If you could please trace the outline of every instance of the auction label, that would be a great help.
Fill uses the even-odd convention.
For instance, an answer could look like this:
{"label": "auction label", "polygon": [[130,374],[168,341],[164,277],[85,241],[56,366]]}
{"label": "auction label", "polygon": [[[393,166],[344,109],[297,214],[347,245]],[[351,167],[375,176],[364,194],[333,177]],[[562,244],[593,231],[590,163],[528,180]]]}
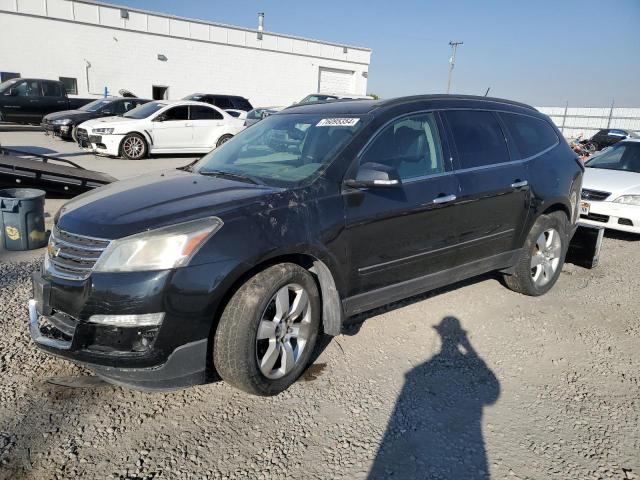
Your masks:
{"label": "auction label", "polygon": [[360,118],[326,118],[319,121],[316,126],[319,127],[341,126],[350,127],[355,126],[358,122]]}

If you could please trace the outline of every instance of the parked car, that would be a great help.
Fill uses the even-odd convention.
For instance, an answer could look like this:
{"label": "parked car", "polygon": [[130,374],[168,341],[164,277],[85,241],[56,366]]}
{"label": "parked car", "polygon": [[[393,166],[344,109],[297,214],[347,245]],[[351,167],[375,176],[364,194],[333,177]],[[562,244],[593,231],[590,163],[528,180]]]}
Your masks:
{"label": "parked car", "polygon": [[264,118],[277,112],[282,110],[285,107],[260,107],[252,110],[246,114],[245,122],[245,126],[250,126],[256,123]]}
{"label": "parked car", "polygon": [[240,110],[246,112],[250,111],[254,108],[246,98],[240,96],[230,95],[213,94],[195,93],[196,94],[189,95],[183,98],[183,100],[188,100],[208,103],[217,107],[223,110],[230,109]]}
{"label": "parked car", "polygon": [[362,99],[371,100],[375,97],[364,95],[336,94],[317,93],[308,95],[298,102],[297,104],[304,104],[309,103],[329,101],[336,100],[355,100]]}
{"label": "parked car", "polygon": [[148,154],[206,153],[219,146],[244,129],[243,121],[235,118],[218,108],[202,102],[182,101],[153,101],[133,109],[119,117],[109,117],[90,120],[77,126],[77,137],[81,146],[90,146],[94,152],[136,160],[145,158]]}
{"label": "parked car", "polygon": [[61,138],[72,139],[77,142],[76,128],[79,124],[91,119],[112,116],[120,116],[142,104],[149,102],[150,100],[135,98],[104,98],[96,100],[85,105],[78,109],[61,111],[49,114],[44,117],[41,125],[46,134],[52,134]]}
{"label": "parked car", "polygon": [[69,110],[76,109],[96,99],[87,98],[68,97],[63,82],[52,80],[25,78],[14,78],[0,84],[0,121],[27,124],[40,124],[44,115],[62,110]]}
{"label": "parked car", "polygon": [[[87,366],[110,382],[147,389],[175,388],[205,382],[208,363],[226,382],[255,395],[274,395],[286,389],[305,369],[319,334],[339,335],[345,317],[495,269],[504,273],[507,286],[518,292],[534,296],[546,293],[557,281],[575,225],[583,167],[549,118],[524,104],[482,97],[426,95],[379,102],[365,101],[322,103],[292,107],[266,118],[186,168],[153,173],[116,183],[69,201],[56,216],[42,272],[34,277],[34,297],[29,302],[31,336],[40,348]],[[273,138],[287,138],[291,144],[286,150],[270,148]]]}
{"label": "parked car", "polygon": [[589,159],[586,163],[586,171],[584,177],[580,217],[581,222],[604,227],[611,229],[640,234],[640,139],[629,139],[616,144],[600,154]]}
{"label": "parked car", "polygon": [[631,130],[619,129],[603,129],[599,131],[588,140],[583,142],[593,145],[594,151],[600,150],[613,145],[622,140],[629,138],[640,138],[640,136]]}

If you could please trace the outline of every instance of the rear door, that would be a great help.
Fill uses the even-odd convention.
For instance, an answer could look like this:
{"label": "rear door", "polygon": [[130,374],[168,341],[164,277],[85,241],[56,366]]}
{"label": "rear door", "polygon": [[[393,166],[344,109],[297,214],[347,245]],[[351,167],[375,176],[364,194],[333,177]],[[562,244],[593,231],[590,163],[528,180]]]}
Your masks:
{"label": "rear door", "polygon": [[457,242],[455,200],[459,190],[458,182],[447,161],[449,157],[441,140],[437,114],[426,112],[400,117],[379,131],[359,157],[359,165],[370,163],[382,164],[397,170],[403,184],[396,187],[359,189],[344,187],[349,260],[352,266],[349,295],[352,296],[450,268],[455,262],[455,248]]}
{"label": "rear door", "polygon": [[41,112],[43,116],[47,114],[68,109],[68,100],[66,94],[63,90],[62,83],[53,81],[43,80],[41,81],[42,87]]}
{"label": "rear door", "polygon": [[454,163],[461,190],[461,199],[458,205],[459,223],[459,248],[456,261],[460,265],[501,254],[519,247],[515,244],[525,222],[528,209],[530,193],[526,161],[513,161],[510,155],[505,134],[498,118],[494,112],[485,110],[451,110],[444,113],[455,148]]}
{"label": "rear door", "polygon": [[153,122],[153,150],[164,149],[192,148],[193,144],[193,130],[189,116],[189,108],[186,104],[169,108],[156,117]]}
{"label": "rear door", "polygon": [[194,135],[193,144],[193,148],[209,148],[213,149],[216,144],[217,139],[222,135],[224,126],[223,115],[218,111],[212,107],[192,105],[190,107],[190,117]]}

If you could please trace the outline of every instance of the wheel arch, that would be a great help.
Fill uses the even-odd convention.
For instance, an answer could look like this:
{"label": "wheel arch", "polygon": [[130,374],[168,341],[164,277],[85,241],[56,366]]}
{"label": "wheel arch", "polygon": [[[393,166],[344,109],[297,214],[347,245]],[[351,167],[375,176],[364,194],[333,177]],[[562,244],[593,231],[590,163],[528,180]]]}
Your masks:
{"label": "wheel arch", "polygon": [[281,263],[294,263],[309,271],[314,277],[320,293],[322,307],[321,324],[322,331],[327,335],[336,336],[341,334],[344,317],[344,312],[341,299],[332,270],[328,265],[328,261],[321,259],[321,255],[314,254],[307,252],[283,253],[274,255],[264,259],[237,275],[223,296],[216,310],[212,326],[211,339],[216,329],[220,318],[230,299],[248,279],[271,266]]}

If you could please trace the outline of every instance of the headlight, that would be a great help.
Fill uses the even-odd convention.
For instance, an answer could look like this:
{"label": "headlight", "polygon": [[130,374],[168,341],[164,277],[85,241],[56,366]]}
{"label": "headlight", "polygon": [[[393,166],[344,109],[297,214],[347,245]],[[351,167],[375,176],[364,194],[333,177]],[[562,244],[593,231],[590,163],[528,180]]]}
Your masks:
{"label": "headlight", "polygon": [[92,128],[92,133],[96,134],[107,135],[112,134],[114,130],[114,128],[94,128],[93,130]]}
{"label": "headlight", "polygon": [[69,125],[71,122],[71,120],[69,119],[57,119],[50,122],[54,125]]}
{"label": "headlight", "polygon": [[208,238],[221,228],[224,222],[216,217],[208,217],[203,219],[182,223],[138,234],[112,241],[101,256],[95,267],[95,272],[124,272],[160,270],[174,268],[186,265]]}
{"label": "headlight", "polygon": [[614,200],[614,203],[618,203],[630,205],[635,205],[640,206],[640,195],[624,195],[619,197]]}

